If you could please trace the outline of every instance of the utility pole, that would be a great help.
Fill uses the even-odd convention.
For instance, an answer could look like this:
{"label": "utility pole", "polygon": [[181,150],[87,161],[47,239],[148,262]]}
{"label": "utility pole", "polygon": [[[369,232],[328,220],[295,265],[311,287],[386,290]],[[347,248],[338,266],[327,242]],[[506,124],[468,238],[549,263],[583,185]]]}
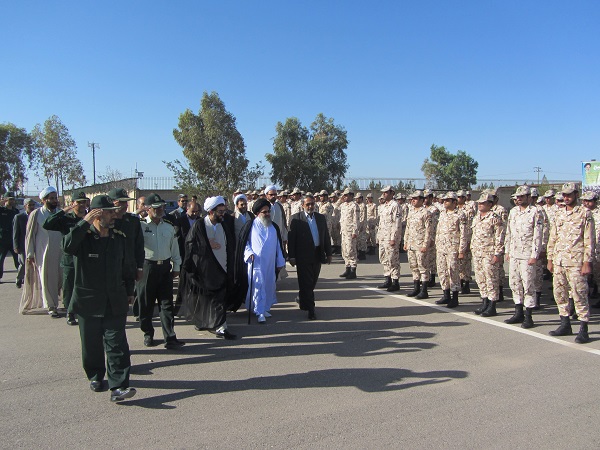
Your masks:
{"label": "utility pole", "polygon": [[93,156],[93,181],[94,185],[96,184],[96,180],[95,161],[95,149],[97,148],[99,149],[100,148],[99,143],[89,142],[88,143],[88,148],[89,146],[92,150]]}
{"label": "utility pole", "polygon": [[537,166],[535,168],[534,166],[534,171],[537,172],[537,184],[539,187],[540,180],[539,182],[540,173],[542,170],[542,168]]}

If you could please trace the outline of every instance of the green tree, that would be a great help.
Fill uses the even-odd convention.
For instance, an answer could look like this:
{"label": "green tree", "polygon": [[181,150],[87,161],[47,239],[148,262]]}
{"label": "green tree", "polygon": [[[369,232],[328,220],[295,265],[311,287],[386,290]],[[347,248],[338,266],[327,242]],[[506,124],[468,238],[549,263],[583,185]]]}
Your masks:
{"label": "green tree", "polygon": [[399,181],[398,185],[394,187],[394,191],[397,193],[402,193],[408,195],[415,191],[416,187],[414,181],[411,180],[407,182]]}
{"label": "green tree", "polygon": [[354,192],[355,193],[360,191],[360,188],[358,182],[355,180],[351,180],[345,187],[352,189]]}
{"label": "green tree", "polygon": [[39,176],[43,176],[49,184],[54,184],[60,192],[64,191],[65,185],[71,189],[86,183],[82,162],[77,158],[76,143],[70,135],[67,127],[63,124],[58,116],[54,115],[45,121],[43,126],[37,123],[31,133],[35,150],[36,170]]}
{"label": "green tree", "polygon": [[244,141],[236,126],[236,118],[228,111],[216,92],[210,94],[204,92],[201,102],[201,109],[197,115],[188,109],[179,116],[178,128],[173,130],[174,138],[181,147],[186,160],[185,164],[178,160],[165,163],[174,174],[178,181],[177,189],[197,193],[201,196],[218,195],[229,195],[239,186],[253,183],[263,174],[263,167],[257,164],[250,169],[246,153]]}
{"label": "green tree", "polygon": [[26,179],[26,171],[31,165],[34,157],[32,144],[30,136],[24,128],[20,128],[11,123],[0,124],[0,195],[8,191],[16,191],[22,188]]}
{"label": "green tree", "polygon": [[266,155],[266,160],[272,165],[271,179],[284,187],[300,187],[313,191],[324,189],[330,190],[341,186],[348,167],[347,158],[345,151],[348,145],[347,133],[343,127],[335,124],[333,118],[326,118],[321,112],[307,130],[296,117],[286,119],[285,123],[278,122],[276,126],[276,134],[273,145],[273,153]]}
{"label": "green tree", "polygon": [[435,189],[450,190],[456,190],[464,188],[469,188],[476,183],[476,179],[478,164],[470,155],[460,149],[456,154],[449,153],[444,146],[437,146],[433,144],[430,149],[430,157],[425,160],[421,168],[427,180],[427,187]]}
{"label": "green tree", "polygon": [[374,182],[376,181],[372,180],[371,180],[368,186],[368,190],[373,191],[378,191],[382,189],[383,187],[381,181]]}

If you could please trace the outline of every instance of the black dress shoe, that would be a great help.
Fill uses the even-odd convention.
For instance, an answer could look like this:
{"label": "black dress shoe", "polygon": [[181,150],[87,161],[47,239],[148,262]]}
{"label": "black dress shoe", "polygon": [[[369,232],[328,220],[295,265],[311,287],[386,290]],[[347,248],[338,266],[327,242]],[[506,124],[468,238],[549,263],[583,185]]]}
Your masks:
{"label": "black dress shoe", "polygon": [[50,310],[49,313],[50,317],[53,318],[59,318],[62,316],[55,310]]}
{"label": "black dress shoe", "polygon": [[103,389],[103,380],[99,380],[101,381],[91,381],[90,384],[90,389],[95,392],[101,392]]}
{"label": "black dress shoe", "polygon": [[125,400],[125,399],[133,397],[136,393],[136,389],[135,388],[131,388],[127,387],[129,388],[118,388],[111,391],[111,399],[110,397],[111,402],[116,402]]}
{"label": "black dress shoe", "polygon": [[75,315],[71,313],[68,313],[67,316],[67,324],[71,326],[75,326],[79,324],[75,318]]}
{"label": "black dress shoe", "polygon": [[16,287],[19,289],[21,289],[23,282],[22,280],[17,280],[16,283]]}
{"label": "black dress shoe", "polygon": [[222,331],[220,331],[214,332],[214,333],[217,338],[229,340],[234,340],[238,337],[236,335],[231,333],[226,330]]}
{"label": "black dress shoe", "polygon": [[149,347],[153,347],[155,344],[152,336],[145,336],[144,339],[144,346]]}
{"label": "black dress shoe", "polygon": [[168,349],[172,349],[179,348],[185,345],[185,342],[179,340],[175,338],[175,339],[168,340],[164,345],[165,348]]}
{"label": "black dress shoe", "polygon": [[317,318],[317,317],[314,310],[310,311],[309,311],[308,315],[308,319],[311,320],[316,320]]}

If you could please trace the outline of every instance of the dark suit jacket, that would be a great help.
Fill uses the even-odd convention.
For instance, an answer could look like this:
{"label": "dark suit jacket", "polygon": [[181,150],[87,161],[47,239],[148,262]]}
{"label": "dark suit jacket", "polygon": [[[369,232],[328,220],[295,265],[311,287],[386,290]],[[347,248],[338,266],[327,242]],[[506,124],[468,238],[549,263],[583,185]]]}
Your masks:
{"label": "dark suit jacket", "polygon": [[13,249],[18,249],[20,253],[25,254],[25,238],[27,222],[29,216],[25,213],[20,213],[22,214],[15,215],[13,219]]}
{"label": "dark suit jacket", "polygon": [[[175,222],[175,226],[178,242],[182,262],[185,255],[185,242],[187,235],[191,228],[188,218],[187,214],[182,214]],[[198,218],[195,220],[202,220],[204,219]]]}
{"label": "dark suit jacket", "polygon": [[[304,211],[302,211],[291,216],[290,229],[288,235],[288,254],[290,259],[295,259],[297,263],[312,262],[315,257],[315,247],[311,231]],[[320,244],[320,259],[321,263],[325,263],[328,256],[331,256],[331,242],[327,227],[325,215],[315,212],[314,214],[316,221]]]}

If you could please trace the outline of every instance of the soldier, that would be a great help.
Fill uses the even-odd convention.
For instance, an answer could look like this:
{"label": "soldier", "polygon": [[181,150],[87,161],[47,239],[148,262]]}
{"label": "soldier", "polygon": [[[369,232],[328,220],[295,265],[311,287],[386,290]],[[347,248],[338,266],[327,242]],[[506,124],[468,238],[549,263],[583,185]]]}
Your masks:
{"label": "soldier", "polygon": [[569,305],[569,291],[572,295],[575,309],[580,322],[580,330],[574,342],[579,343],[589,343],[588,326],[589,317],[588,288],[586,277],[591,273],[595,250],[595,233],[592,213],[584,207],[577,205],[578,190],[575,183],[564,183],[561,192],[564,198],[565,208],[556,213],[555,222],[551,227],[548,245],[548,268],[553,274],[553,287],[554,297],[558,307],[561,323],[557,329],[549,333],[553,336],[564,336],[572,334]]}
{"label": "soldier", "polygon": [[440,210],[434,203],[434,195],[432,191],[425,188],[424,193],[425,197],[424,206],[429,210],[432,215],[432,228],[433,242],[431,250],[429,253],[429,259],[427,266],[430,272],[428,287],[435,287],[435,276],[437,272],[435,239],[438,221],[440,214]]}
{"label": "soldier", "polygon": [[413,279],[413,291],[406,295],[420,299],[424,299],[428,298],[429,267],[427,265],[433,245],[433,239],[434,239],[431,214],[428,209],[423,206],[424,202],[424,194],[422,190],[417,190],[410,195],[412,209],[408,216],[406,228],[404,236],[404,248],[408,253],[408,258]]}
{"label": "soldier", "polygon": [[[333,230],[333,212],[334,208],[333,204],[329,200],[329,196],[326,190],[322,190],[320,194],[321,200],[319,209],[319,213],[325,216],[329,236],[331,241]],[[332,252],[333,250],[333,243],[332,245]]]}
{"label": "soldier", "polygon": [[476,281],[479,288],[483,305],[474,312],[488,318],[497,315],[496,308],[496,303],[498,299],[499,275],[499,266],[502,262],[504,247],[505,229],[499,216],[491,210],[493,205],[493,196],[484,192],[478,200],[478,214],[474,217],[472,227],[471,248]]}
{"label": "soldier", "polygon": [[406,226],[406,224],[409,212],[410,206],[406,201],[406,195],[400,192],[400,193],[396,194],[395,199],[399,206],[402,212],[402,223],[401,236],[402,236],[400,244],[400,248],[399,253],[405,253],[404,246],[404,237]]}
{"label": "soldier", "polygon": [[[596,298],[597,296],[598,283],[600,283],[600,245],[598,244],[600,241],[600,208],[597,207],[597,203],[598,195],[593,191],[586,191],[581,197],[584,207],[590,211],[594,220],[594,225],[596,237],[596,249],[592,269],[592,273],[589,277],[588,284],[593,285],[593,288],[596,295],[590,295],[590,298]],[[596,308],[600,308],[600,301],[591,307]]]}
{"label": "soldier", "polygon": [[[492,211],[496,213],[501,219],[504,227],[506,229],[507,222],[508,218],[508,212],[503,206],[499,204],[499,198],[497,194],[497,188],[491,188],[487,190],[488,194],[492,195],[494,204],[493,203]],[[504,282],[506,275],[503,262],[501,261],[499,265],[499,293],[498,302],[504,301],[504,297],[503,288]]]}
{"label": "soldier", "polygon": [[380,262],[383,266],[385,281],[382,285],[378,286],[379,289],[386,289],[390,292],[399,291],[399,285],[400,266],[399,253],[399,249],[401,233],[402,216],[402,212],[394,198],[394,191],[391,186],[387,186],[382,189],[385,203],[379,207],[379,227],[378,231],[379,251],[379,258]]}
{"label": "soldier", "polygon": [[346,266],[346,270],[340,277],[348,279],[356,279],[357,261],[357,247],[358,235],[360,227],[360,213],[358,205],[353,201],[354,193],[351,188],[346,188],[342,195],[342,202],[339,207],[340,215],[340,223],[341,245],[342,256]]}
{"label": "soldier", "polygon": [[466,202],[467,195],[465,190],[459,190],[457,193],[457,207],[464,212],[467,219],[468,238],[467,238],[469,243],[463,259],[459,260],[459,270],[461,282],[461,294],[470,294],[470,286],[472,266],[472,254],[470,246],[473,219],[476,211],[468,204]]}
{"label": "soldier", "polygon": [[373,201],[373,194],[369,193],[366,197],[367,217],[367,244],[368,254],[372,255],[375,254],[377,243],[377,237],[378,211],[378,206]]}
{"label": "soldier", "polygon": [[[518,188],[515,194],[517,206],[511,209],[507,222],[505,242],[505,259],[509,264],[510,275],[509,280],[515,306],[515,314],[504,322],[508,324],[521,323],[522,328],[531,328],[534,324],[532,318],[532,312],[536,305],[534,297],[534,286],[533,279],[535,275],[535,266],[542,252],[543,224],[544,218],[537,208],[530,204],[530,188],[525,185]],[[524,305],[526,309],[524,315]]]}
{"label": "soldier", "polygon": [[367,242],[367,207],[364,201],[363,194],[359,191],[355,197],[356,203],[359,208],[359,233],[357,245],[358,255],[358,260],[366,260]]}
{"label": "soldier", "polygon": [[548,260],[546,256],[550,225],[548,217],[543,207],[536,203],[539,196],[538,192],[536,188],[531,188],[531,204],[536,207],[537,210],[541,215],[543,219],[543,226],[542,247],[540,256],[537,261],[535,266],[534,287],[536,294],[536,303],[535,310],[539,310],[542,292],[543,277],[544,277],[542,261]]}
{"label": "soldier", "polygon": [[286,220],[286,226],[289,228],[290,221],[291,207],[288,197],[289,194],[287,190],[284,190],[280,192],[279,200],[283,208],[285,214]]}
{"label": "soldier", "polygon": [[458,293],[460,286],[459,261],[464,258],[467,248],[469,235],[466,216],[463,211],[457,208],[457,196],[455,192],[449,192],[442,197],[445,210],[440,213],[436,235],[436,245],[437,267],[439,271],[440,283],[444,293],[443,298],[435,302],[437,304],[446,304],[448,308],[453,308],[459,306],[458,297]]}
{"label": "soldier", "polygon": [[336,189],[329,197],[333,207],[332,218],[332,224],[333,224],[331,236],[332,242],[333,243],[332,250],[332,254],[341,254],[341,245],[340,222],[340,210],[339,208],[341,200],[342,199],[338,200],[339,195]]}
{"label": "soldier", "polygon": [[292,200],[291,205],[290,204],[291,208],[290,214],[293,215],[302,211],[302,203],[301,199],[302,195],[301,191],[297,188],[294,188],[292,192],[291,193]]}
{"label": "soldier", "polygon": [[12,239],[13,237],[13,219],[19,212],[16,206],[16,201],[14,195],[11,193],[7,193],[4,199],[0,200],[0,205],[4,204],[7,206],[0,206],[0,283],[3,276],[4,264],[5,258],[9,251],[12,255],[15,269],[19,269],[18,253],[14,251]]}

